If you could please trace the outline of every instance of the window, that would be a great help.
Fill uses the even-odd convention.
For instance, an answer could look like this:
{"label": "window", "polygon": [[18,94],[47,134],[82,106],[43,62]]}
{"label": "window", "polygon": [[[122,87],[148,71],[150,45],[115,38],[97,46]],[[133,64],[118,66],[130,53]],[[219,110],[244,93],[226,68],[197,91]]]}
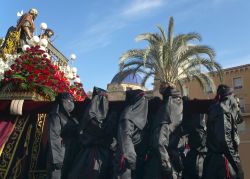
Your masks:
{"label": "window", "polygon": [[243,86],[243,81],[241,77],[236,77],[238,78],[233,78],[233,83],[234,89],[241,89]]}

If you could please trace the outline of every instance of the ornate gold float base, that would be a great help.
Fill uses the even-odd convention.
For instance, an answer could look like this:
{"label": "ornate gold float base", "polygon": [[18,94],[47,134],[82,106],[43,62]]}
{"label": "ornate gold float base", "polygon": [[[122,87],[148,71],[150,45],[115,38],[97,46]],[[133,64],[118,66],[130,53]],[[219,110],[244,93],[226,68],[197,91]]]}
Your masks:
{"label": "ornate gold float base", "polygon": [[0,93],[0,100],[8,100],[21,99],[25,100],[40,101],[50,101],[49,99],[43,96],[42,96],[35,92],[4,92]]}

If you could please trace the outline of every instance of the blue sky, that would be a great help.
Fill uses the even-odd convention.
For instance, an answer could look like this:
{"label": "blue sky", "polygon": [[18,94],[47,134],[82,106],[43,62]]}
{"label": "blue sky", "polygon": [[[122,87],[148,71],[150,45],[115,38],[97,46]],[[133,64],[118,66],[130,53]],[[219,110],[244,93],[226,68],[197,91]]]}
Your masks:
{"label": "blue sky", "polygon": [[55,38],[54,45],[68,57],[72,53],[76,54],[77,58],[74,64],[77,68],[86,92],[90,90],[95,86],[105,88],[112,78],[118,71],[118,63],[120,55],[128,49],[137,48],[142,48],[147,45],[142,42],[135,42],[135,38],[138,34],[146,32],[157,32],[156,25],[160,24],[166,29],[168,25],[169,16],[173,16],[175,21],[174,34],[182,33],[195,32],[200,33],[203,39],[201,43],[208,45],[215,49],[217,55],[215,59],[225,67],[229,67],[243,64],[250,63],[250,0],[98,0],[67,0],[56,1],[46,0],[2,0],[0,10],[0,37],[4,36],[9,26],[16,24],[17,19],[16,12],[23,10],[26,12],[33,7],[38,9],[39,15],[35,22],[37,27],[37,34],[40,33],[39,24],[45,21],[49,27],[55,31]]}

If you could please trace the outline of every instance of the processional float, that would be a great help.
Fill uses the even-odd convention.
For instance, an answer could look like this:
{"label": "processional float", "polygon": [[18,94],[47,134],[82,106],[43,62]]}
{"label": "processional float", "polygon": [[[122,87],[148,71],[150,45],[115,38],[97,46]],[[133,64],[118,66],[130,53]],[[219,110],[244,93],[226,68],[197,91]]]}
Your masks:
{"label": "processional float", "polygon": [[[61,92],[69,92],[74,96],[76,103],[83,103],[86,96],[79,78],[77,74],[77,70],[69,61],[53,44],[51,38],[54,34],[53,30],[47,28],[47,23],[40,23],[41,32],[39,36],[34,35],[35,29],[34,21],[38,13],[37,9],[32,9],[27,13],[20,15],[17,25],[9,28],[4,39],[1,40],[0,55],[0,148],[0,178],[46,178],[47,134],[46,130],[47,126],[47,114],[52,107],[55,96]],[[70,60],[75,60],[75,55],[71,54]]]}
{"label": "processional float", "polygon": [[[54,34],[53,30],[49,29],[45,23],[40,23],[41,33],[39,36],[34,35],[35,29],[34,21],[38,13],[37,9],[31,9],[27,14],[21,14],[16,27],[10,27],[7,32],[5,38],[0,41],[0,178],[20,178],[38,179],[46,178],[46,163],[48,154],[47,135],[47,118],[48,114],[52,108],[55,97],[59,92],[69,92],[74,96],[76,107],[73,113],[81,114],[89,100],[85,100],[87,96],[83,89],[79,76],[77,74],[77,70],[69,61],[53,44],[51,38]],[[212,100],[190,100],[188,104],[185,106],[188,110],[201,113],[206,113],[207,108],[211,104]],[[114,110],[121,110],[124,106],[123,101],[111,101],[110,104]],[[149,113],[155,113],[158,107],[157,101],[153,100],[149,102]],[[75,60],[75,55],[71,54],[70,60]]]}

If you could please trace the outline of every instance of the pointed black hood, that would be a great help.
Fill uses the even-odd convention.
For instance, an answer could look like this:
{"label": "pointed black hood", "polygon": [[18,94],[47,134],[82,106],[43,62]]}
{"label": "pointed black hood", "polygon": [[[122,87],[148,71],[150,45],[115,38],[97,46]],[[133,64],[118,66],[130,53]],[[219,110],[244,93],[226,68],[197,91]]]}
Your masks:
{"label": "pointed black hood", "polygon": [[222,101],[226,99],[225,98],[233,93],[233,89],[230,87],[226,85],[222,84],[218,86],[217,91],[217,98],[220,100],[218,101]]}
{"label": "pointed black hood", "polygon": [[144,90],[132,90],[126,91],[126,99],[125,101],[127,105],[124,110],[121,116],[121,120],[129,120],[132,122],[141,130],[145,127],[147,121],[148,107],[148,99],[146,99]]}
{"label": "pointed black hood", "polygon": [[89,118],[95,118],[98,122],[102,123],[102,121],[106,118],[108,111],[109,107],[109,103],[107,93],[105,90],[97,87],[94,87],[93,92],[92,99],[90,105],[89,112],[88,110],[89,116]]}
{"label": "pointed black hood", "polygon": [[181,97],[181,95],[180,91],[175,88],[174,88],[170,86],[166,87],[161,90],[162,97],[163,95],[163,100],[167,100],[169,96],[176,97]]}
{"label": "pointed black hood", "polygon": [[56,96],[55,103],[59,105],[58,107],[57,105],[57,109],[58,111],[56,112],[60,112],[67,115],[68,116],[70,116],[70,114],[74,109],[74,100],[73,96],[69,93],[65,92],[61,93],[60,93]]}
{"label": "pointed black hood", "polygon": [[183,101],[181,97],[181,93],[176,89],[172,87],[167,87],[163,90],[162,91],[163,99],[163,103],[158,112],[156,116],[157,120],[161,123],[168,123],[166,124],[174,123],[178,124],[181,122],[183,114]]}

